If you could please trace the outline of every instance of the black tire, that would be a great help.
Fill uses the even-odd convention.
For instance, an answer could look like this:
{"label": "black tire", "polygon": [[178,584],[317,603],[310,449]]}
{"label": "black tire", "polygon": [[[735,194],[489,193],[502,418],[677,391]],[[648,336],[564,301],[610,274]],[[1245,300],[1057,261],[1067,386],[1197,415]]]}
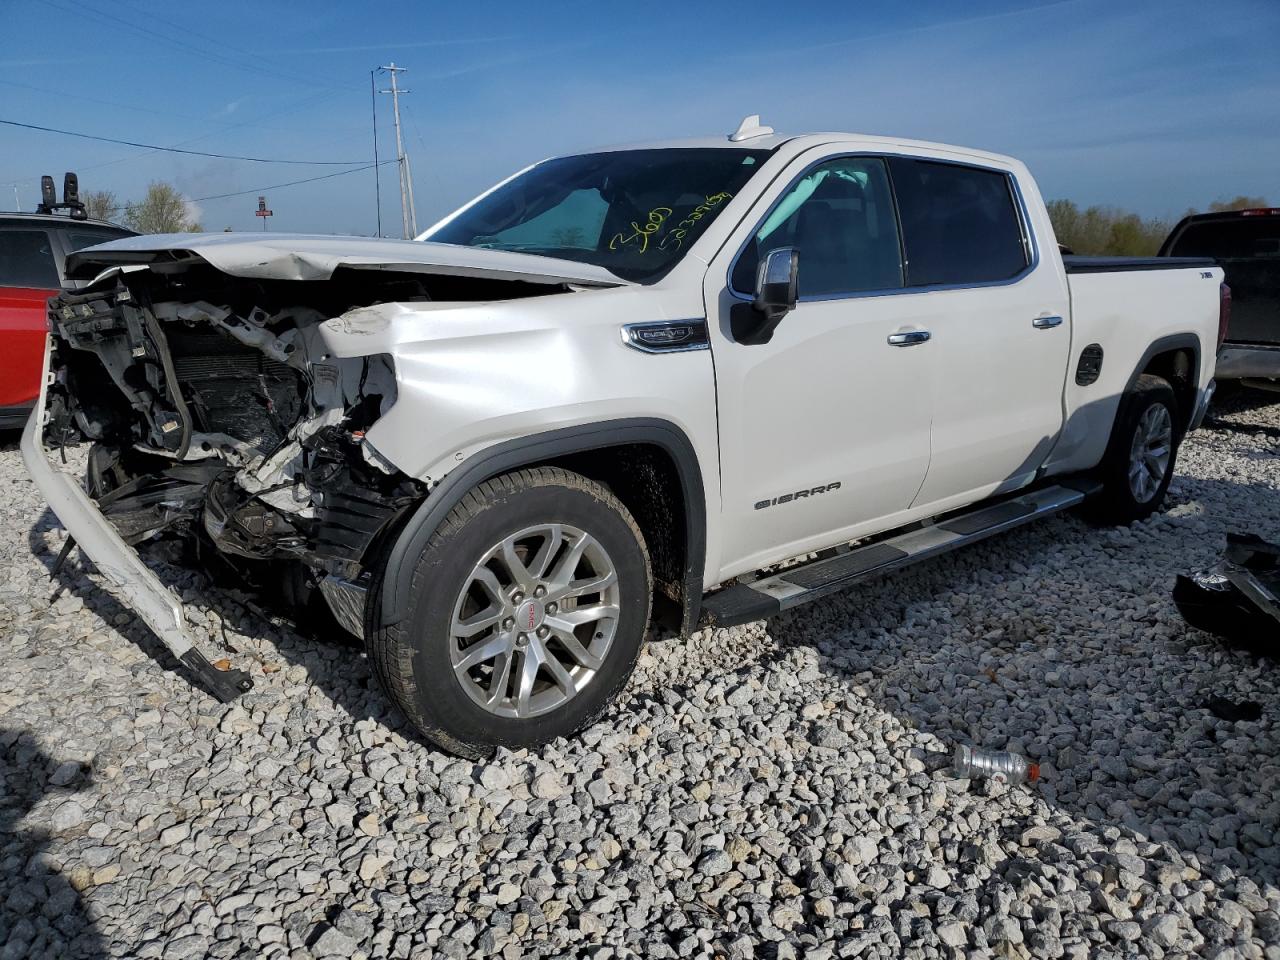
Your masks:
{"label": "black tire", "polygon": [[[1177,452],[1183,433],[1176,396],[1170,384],[1161,377],[1145,374],[1139,377],[1133,388],[1122,397],[1106,454],[1100,468],[1100,477],[1105,487],[1091,502],[1091,514],[1101,523],[1124,525],[1147,518],[1162,505],[1175,469]],[[1168,461],[1162,476],[1147,496],[1139,497],[1130,481],[1130,472],[1133,461],[1135,439],[1149,412],[1156,407],[1162,407],[1170,425]]]}
{"label": "black tire", "polygon": [[[424,736],[447,751],[471,758],[488,757],[496,747],[532,747],[579,730],[596,718],[624,687],[634,668],[648,623],[652,596],[651,570],[644,538],[628,510],[607,488],[580,475],[555,467],[541,467],[508,473],[478,485],[455,506],[415,559],[408,613],[399,623],[369,633],[367,649],[374,668],[389,696]],[[473,569],[496,544],[529,526],[547,523],[567,524],[589,534],[604,549],[616,572],[618,609],[612,641],[592,679],[560,706],[534,717],[504,717],[488,711],[471,697],[453,666],[455,608],[472,579]]]}

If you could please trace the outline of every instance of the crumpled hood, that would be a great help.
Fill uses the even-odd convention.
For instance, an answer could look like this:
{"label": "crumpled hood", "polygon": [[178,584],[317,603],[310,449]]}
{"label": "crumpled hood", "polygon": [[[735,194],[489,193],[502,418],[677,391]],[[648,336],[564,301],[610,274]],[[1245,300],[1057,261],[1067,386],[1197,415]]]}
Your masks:
{"label": "crumpled hood", "polygon": [[91,279],[104,269],[121,265],[202,261],[231,276],[261,279],[302,280],[327,280],[338,267],[448,275],[544,283],[568,283],[603,287],[628,285],[625,281],[602,267],[538,255],[430,242],[326,235],[218,233],[202,234],[180,233],[136,236],[108,242],[73,253],[67,259],[67,273],[71,279]]}

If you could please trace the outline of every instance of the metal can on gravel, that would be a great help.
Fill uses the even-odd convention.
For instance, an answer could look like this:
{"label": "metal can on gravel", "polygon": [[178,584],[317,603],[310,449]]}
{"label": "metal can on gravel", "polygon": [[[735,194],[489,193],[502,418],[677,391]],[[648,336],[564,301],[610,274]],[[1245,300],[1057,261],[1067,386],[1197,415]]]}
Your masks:
{"label": "metal can on gravel", "polygon": [[1038,764],[1015,752],[988,750],[961,744],[956,747],[954,758],[954,770],[958,776],[970,778],[990,778],[997,781],[1016,784],[1038,781],[1040,772]]}

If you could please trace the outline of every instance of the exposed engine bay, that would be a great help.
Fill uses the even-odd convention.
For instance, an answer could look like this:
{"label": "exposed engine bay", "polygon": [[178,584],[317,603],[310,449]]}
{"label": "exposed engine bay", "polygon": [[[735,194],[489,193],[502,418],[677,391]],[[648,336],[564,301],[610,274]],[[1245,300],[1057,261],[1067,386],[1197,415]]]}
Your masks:
{"label": "exposed engine bay", "polygon": [[238,560],[231,565],[244,572],[248,561],[298,561],[287,566],[314,584],[327,575],[355,579],[362,574],[372,545],[400,514],[426,496],[423,485],[402,475],[364,443],[364,432],[396,402],[396,380],[389,355],[338,359],[327,354],[319,325],[353,307],[388,300],[429,299],[421,278],[363,275],[360,283],[236,280],[202,265],[168,277],[151,270],[121,271],[81,293],[66,293],[51,301],[52,350],[44,441],[50,447],[91,440],[86,488],[128,545],[170,535]]}

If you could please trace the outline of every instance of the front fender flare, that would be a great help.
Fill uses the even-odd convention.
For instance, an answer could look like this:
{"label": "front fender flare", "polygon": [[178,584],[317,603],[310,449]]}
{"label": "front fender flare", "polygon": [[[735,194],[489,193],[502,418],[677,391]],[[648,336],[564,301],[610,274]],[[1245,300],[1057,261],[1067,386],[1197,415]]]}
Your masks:
{"label": "front fender flare", "polygon": [[685,505],[686,536],[682,633],[694,630],[700,611],[706,544],[706,503],[700,466],[694,448],[683,430],[670,421],[654,418],[638,418],[607,421],[560,429],[506,441],[477,452],[445,476],[407,520],[387,552],[379,590],[370,598],[371,607],[367,612],[374,627],[386,627],[405,618],[411,591],[414,560],[452,509],[476,485],[504,473],[576,453],[631,444],[653,444],[664,450],[676,465]]}

